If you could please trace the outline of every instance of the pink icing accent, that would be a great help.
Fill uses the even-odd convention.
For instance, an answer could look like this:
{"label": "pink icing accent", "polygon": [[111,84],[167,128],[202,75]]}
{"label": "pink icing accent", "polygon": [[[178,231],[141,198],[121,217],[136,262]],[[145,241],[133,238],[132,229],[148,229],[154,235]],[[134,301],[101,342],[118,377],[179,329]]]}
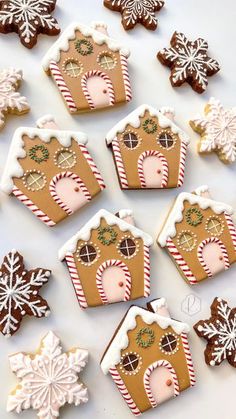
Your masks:
{"label": "pink icing accent", "polygon": [[143,172],[145,180],[146,188],[161,188],[163,177],[163,166],[161,161],[158,156],[149,156],[144,159],[143,164]]}
{"label": "pink icing accent", "polygon": [[44,129],[49,129],[56,130],[54,129],[58,130],[59,128],[57,124],[54,122],[52,121],[48,121],[44,123],[42,127]]}
{"label": "pink icing accent", "polygon": [[[174,397],[175,396],[174,389],[174,384],[172,376],[170,370],[163,366],[157,368],[151,373],[150,378],[150,389],[156,404],[159,404],[164,402],[169,399]],[[171,385],[168,386],[167,383],[169,384],[171,381]]]}
{"label": "pink icing accent", "polygon": [[114,90],[112,83],[109,77],[104,73],[100,71],[94,71],[89,72],[84,75],[81,81],[82,89],[90,107],[92,109],[109,106],[114,105],[115,101]]}
{"label": "pink icing accent", "polygon": [[107,28],[105,25],[97,23],[97,24],[94,25],[94,29],[107,36],[109,36]]}
{"label": "pink icing accent", "polygon": [[221,271],[225,270],[225,266],[224,257],[223,253],[219,244],[215,242],[213,242],[205,245],[202,251],[202,257],[207,267],[210,271],[212,275],[216,274]]}
{"label": "pink icing accent", "polygon": [[81,190],[77,182],[73,179],[65,177],[57,181],[55,188],[56,193],[60,200],[73,212],[74,212],[86,204],[88,201],[87,199]]}
{"label": "pink icing accent", "polygon": [[113,266],[106,268],[102,275],[102,286],[108,301],[108,303],[113,303],[121,301],[124,301],[125,297],[126,279],[125,273],[121,267],[116,266]]}

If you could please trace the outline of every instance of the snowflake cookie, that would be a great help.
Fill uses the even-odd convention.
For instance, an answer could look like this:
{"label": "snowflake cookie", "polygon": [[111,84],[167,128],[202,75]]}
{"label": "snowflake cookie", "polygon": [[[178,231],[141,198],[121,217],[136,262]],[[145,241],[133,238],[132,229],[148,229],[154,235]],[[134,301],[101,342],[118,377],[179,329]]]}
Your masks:
{"label": "snowflake cookie", "polygon": [[157,57],[162,64],[168,66],[171,70],[170,80],[173,87],[179,87],[185,82],[189,83],[192,88],[198,93],[202,93],[206,90],[208,83],[207,77],[216,74],[220,69],[219,63],[208,56],[208,44],[204,39],[200,38],[197,39],[193,42],[188,40],[183,33],[175,32],[170,40],[171,48],[166,48],[158,52]]}
{"label": "snowflake cookie", "polygon": [[3,33],[16,32],[19,36],[22,44],[26,47],[30,49],[37,43],[37,37],[39,33],[43,33],[52,36],[60,33],[60,29],[57,20],[50,15],[55,8],[57,0],[1,0],[0,5],[0,32]]}
{"label": "snowflake cookie", "polygon": [[67,403],[77,405],[88,402],[88,396],[86,387],[80,382],[78,376],[87,363],[88,357],[88,353],[86,350],[75,348],[66,353],[61,351],[60,340],[53,332],[49,332],[42,341],[39,351],[34,354],[19,353],[11,355],[9,359],[11,369],[19,379],[19,384],[12,393],[8,396],[7,409],[8,412],[14,411],[19,414],[24,410],[31,408],[37,411],[37,416],[41,419],[55,419],[59,417],[59,409]]}
{"label": "snowflake cookie", "polygon": [[156,30],[158,22],[156,18],[155,13],[161,10],[164,5],[164,0],[104,0],[104,5],[111,10],[120,12],[122,15],[122,23],[125,30],[133,29],[137,23],[140,23],[147,28],[145,29]]}
{"label": "snowflake cookie", "polygon": [[198,152],[202,154],[208,154],[206,153],[216,152],[218,156],[224,163],[229,164],[236,161],[236,107],[229,109],[225,109],[217,99],[211,98],[205,108],[205,116],[198,116],[189,122],[194,131],[201,135],[198,148]]}
{"label": "snowflake cookie", "polygon": [[29,107],[26,97],[20,95],[20,93],[16,92],[23,78],[23,74],[21,70],[17,70],[13,68],[6,69],[0,70],[0,130],[5,124],[5,115],[8,113],[20,115],[28,112],[30,108]]}
{"label": "snowflake cookie", "polygon": [[228,360],[229,364],[236,368],[236,308],[231,309],[228,305],[226,301],[220,298],[215,298],[211,306],[211,316],[209,320],[200,320],[194,327],[197,334],[207,340],[207,346],[205,350],[205,360],[208,365],[214,366],[218,366],[226,359]]}
{"label": "snowflake cookie", "polygon": [[49,315],[50,311],[49,307],[46,301],[39,295],[39,291],[42,286],[47,283],[52,272],[43,268],[38,268],[28,271],[25,270],[23,258],[16,250],[13,250],[5,256],[0,271],[0,330],[2,334],[8,337],[13,335],[19,328],[23,317],[26,315],[37,317],[44,317]]}

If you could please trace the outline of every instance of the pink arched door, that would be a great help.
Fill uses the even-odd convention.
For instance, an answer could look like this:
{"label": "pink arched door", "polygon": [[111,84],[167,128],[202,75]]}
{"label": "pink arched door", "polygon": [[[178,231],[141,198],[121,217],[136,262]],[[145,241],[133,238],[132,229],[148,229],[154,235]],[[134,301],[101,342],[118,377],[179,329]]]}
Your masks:
{"label": "pink arched door", "polygon": [[142,154],[139,158],[138,163],[138,170],[141,184],[142,188],[163,188],[167,186],[168,180],[168,164],[164,156],[160,153],[156,151],[147,151]]}
{"label": "pink arched door", "polygon": [[104,263],[99,267],[97,274],[97,287],[103,303],[112,303],[129,300],[130,296],[131,284],[131,279],[129,271],[126,265],[120,261],[112,260]]}
{"label": "pink arched door", "polygon": [[50,191],[53,198],[61,208],[65,210],[69,214],[74,212],[83,206],[89,201],[90,201],[91,197],[87,189],[81,180],[75,175],[71,173],[63,173],[65,174],[60,174],[54,177],[50,185]]}
{"label": "pink arched door", "polygon": [[91,71],[84,76],[81,82],[83,91],[91,109],[93,109],[110,106],[114,104],[115,99],[114,95],[114,91],[112,83],[108,76],[104,73],[97,71]]}
{"label": "pink arched door", "polygon": [[151,392],[156,404],[159,404],[175,396],[174,387],[174,385],[172,375],[169,369],[163,366],[160,366],[153,370],[153,371],[150,376],[150,388]]}
{"label": "pink arched door", "polygon": [[210,274],[210,275],[214,275],[218,273],[227,269],[226,256],[228,254],[225,254],[226,250],[224,252],[224,250],[220,245],[220,243],[214,242],[209,242],[204,245],[201,252],[202,258],[202,264],[206,272]]}

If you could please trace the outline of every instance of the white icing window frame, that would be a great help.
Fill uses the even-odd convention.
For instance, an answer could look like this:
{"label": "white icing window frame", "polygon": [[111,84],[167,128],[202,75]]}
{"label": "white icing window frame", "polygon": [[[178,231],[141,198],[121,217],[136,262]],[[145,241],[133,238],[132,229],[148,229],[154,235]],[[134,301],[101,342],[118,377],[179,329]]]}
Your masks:
{"label": "white icing window frame", "polygon": [[[73,57],[68,57],[67,59],[63,61],[63,63],[62,67],[63,71],[68,77],[73,78],[78,78],[82,75],[84,70],[83,65],[80,61]],[[71,61],[71,63],[73,62],[79,66],[81,70],[79,74],[77,75],[71,75],[68,71],[66,67]]]}
{"label": "white icing window frame", "polygon": [[[173,149],[176,146],[177,140],[178,139],[176,134],[175,134],[169,129],[162,129],[158,134],[156,138],[157,142],[158,145],[164,150],[169,151]],[[173,140],[173,144],[169,147],[164,147],[160,142],[160,135],[162,135],[163,134],[167,134],[171,135],[171,136]]]}
{"label": "white icing window frame", "polygon": [[[138,353],[133,351],[130,351],[123,354],[120,361],[119,366],[120,372],[121,370],[124,375],[130,375],[130,376],[138,374],[142,366],[142,358]],[[137,358],[139,362],[137,367],[135,370],[131,371],[126,370],[123,365],[123,362],[126,357],[130,355],[135,355]]]}
{"label": "white icing window frame", "polygon": [[[47,180],[45,175],[44,172],[43,172],[39,170],[34,169],[32,170],[28,170],[24,173],[23,178],[23,183],[26,189],[33,192],[38,192],[44,189],[47,183]],[[42,176],[39,178],[43,178],[44,182],[43,186],[37,189],[31,187],[27,182],[27,177],[34,173]]]}
{"label": "white icing window frame", "polygon": [[[195,233],[194,233],[190,230],[183,230],[178,234],[177,239],[177,244],[179,248],[183,250],[183,251],[190,252],[196,247],[197,241],[197,237]],[[191,235],[194,240],[194,242],[192,246],[188,248],[183,247],[181,243],[180,244],[180,239],[183,234],[186,234]]]}
{"label": "white icing window frame", "polygon": [[[131,151],[135,150],[141,145],[142,141],[141,137],[138,134],[135,130],[129,129],[127,130],[126,130],[121,134],[120,141],[122,145],[125,149],[126,150]],[[125,143],[124,136],[125,135],[127,134],[134,134],[137,138],[138,142],[136,146],[132,148],[128,147]]]}
{"label": "white icing window frame", "polygon": [[[175,354],[179,349],[179,345],[180,341],[179,336],[171,331],[172,332],[167,332],[162,335],[159,341],[159,348],[162,353],[170,356]],[[174,337],[176,340],[176,346],[174,350],[169,351],[165,351],[163,348],[162,344],[162,340],[168,336],[174,336]]]}
{"label": "white icing window frame", "polygon": [[[218,215],[214,215],[212,216],[211,216],[206,219],[205,226],[206,231],[212,236],[215,237],[220,237],[224,231],[225,225],[224,221],[217,216]],[[213,220],[217,220],[221,226],[221,231],[218,233],[212,232],[212,231],[208,226],[209,222]]]}
{"label": "white icing window frame", "polygon": [[[70,148],[66,148],[62,147],[55,152],[54,157],[54,162],[56,166],[64,170],[67,170],[72,168],[76,165],[77,161],[77,157],[75,151],[74,151]],[[74,163],[72,165],[65,167],[58,163],[58,157],[61,152],[66,152],[71,153],[74,157]]]}
{"label": "white icing window frame", "polygon": [[[120,239],[116,247],[118,252],[125,260],[134,258],[138,253],[140,249],[140,246],[138,242],[132,235],[126,234]],[[132,255],[128,256],[126,256],[122,253],[120,249],[120,245],[122,242],[123,241],[128,239],[131,239],[135,244],[136,246],[135,251]]]}
{"label": "white icing window frame", "polygon": [[[110,71],[114,70],[117,66],[117,62],[118,62],[116,57],[111,51],[107,50],[102,50],[104,51],[100,52],[97,58],[97,62],[101,68],[105,71]],[[101,58],[106,57],[104,56],[108,56],[113,60],[113,64],[114,63],[112,68],[108,68],[104,67],[101,63]]]}
{"label": "white icing window frame", "polygon": [[[77,249],[75,255],[76,255],[76,259],[78,260],[80,264],[84,266],[89,267],[96,263],[99,259],[101,255],[101,252],[99,248],[96,244],[91,241],[87,242],[85,242],[81,243],[79,247]],[[85,245],[94,247],[96,251],[96,257],[93,261],[85,263],[81,258],[80,252],[83,247],[85,246],[87,246]]]}

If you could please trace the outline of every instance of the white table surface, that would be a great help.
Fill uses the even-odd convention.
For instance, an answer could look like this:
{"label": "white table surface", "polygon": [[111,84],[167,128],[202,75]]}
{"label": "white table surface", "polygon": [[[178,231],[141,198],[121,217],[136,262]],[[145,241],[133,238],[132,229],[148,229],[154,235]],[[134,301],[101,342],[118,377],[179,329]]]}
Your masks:
{"label": "white table surface", "polygon": [[[228,203],[236,208],[236,164],[228,167],[221,163],[215,155],[202,158],[197,155],[196,144],[198,137],[188,125],[188,120],[197,113],[201,112],[207,100],[213,95],[229,107],[235,105],[235,26],[236,8],[234,0],[228,0],[227,5],[220,0],[166,0],[166,7],[159,15],[159,29],[153,33],[139,26],[127,34],[120,23],[120,15],[103,7],[102,0],[58,0],[58,7],[54,14],[63,30],[74,19],[88,24],[91,20],[102,20],[108,22],[110,35],[126,44],[132,52],[129,62],[133,91],[133,101],[128,105],[110,111],[71,117],[67,111],[51,79],[44,74],[40,63],[43,56],[56,39],[40,35],[37,46],[31,51],[23,47],[15,34],[0,35],[0,54],[1,67],[15,66],[23,69],[25,80],[20,91],[28,97],[32,109],[29,115],[21,117],[8,117],[6,128],[0,133],[0,172],[3,167],[14,130],[19,126],[34,126],[34,121],[46,113],[54,114],[62,128],[85,131],[89,136],[89,148],[105,179],[108,189],[79,213],[52,229],[41,224],[17,199],[0,194],[0,258],[15,247],[24,255],[27,267],[44,266],[53,270],[53,277],[48,285],[42,289],[42,295],[47,298],[52,313],[49,318],[40,320],[33,318],[25,318],[18,333],[8,341],[0,335],[0,419],[18,417],[13,414],[7,414],[5,410],[7,395],[17,382],[8,365],[8,354],[20,351],[32,352],[36,350],[42,337],[51,329],[61,337],[66,349],[76,345],[86,348],[90,351],[90,362],[80,377],[89,388],[90,400],[88,404],[77,408],[73,406],[61,410],[61,417],[67,419],[85,418],[108,419],[124,419],[132,416],[110,376],[104,376],[99,367],[99,361],[115,329],[130,304],[123,304],[80,311],[66,267],[57,260],[57,250],[69,238],[101,207],[115,212],[121,208],[133,208],[138,226],[156,238],[170,206],[178,190],[122,192],[119,188],[111,153],[105,146],[104,138],[107,131],[124,116],[144,102],[157,107],[168,105],[176,108],[176,121],[192,136],[188,154],[185,183],[182,190],[190,191],[199,185],[208,183],[214,198]],[[191,331],[190,340],[197,377],[196,388],[187,391],[177,398],[146,414],[147,418],[173,419],[213,419],[235,419],[235,399],[236,371],[226,363],[217,368],[210,368],[204,362],[203,353],[206,344]],[[214,279],[192,288],[186,284],[165,252],[155,245],[151,254],[152,274],[151,298],[166,296],[173,316],[193,324],[201,318],[208,318],[210,304],[215,296],[225,297],[232,306],[236,306],[236,267]],[[188,86],[174,90],[169,83],[169,70],[157,61],[156,52],[167,45],[174,30],[183,31],[190,38],[201,36],[209,40],[209,54],[221,63],[221,73],[209,79],[209,86],[205,94],[199,95]],[[181,303],[191,292],[200,297],[202,305],[200,314],[190,316],[181,312]],[[27,411],[20,416],[25,419],[36,418],[35,412]],[[138,303],[145,305],[145,300]]]}

